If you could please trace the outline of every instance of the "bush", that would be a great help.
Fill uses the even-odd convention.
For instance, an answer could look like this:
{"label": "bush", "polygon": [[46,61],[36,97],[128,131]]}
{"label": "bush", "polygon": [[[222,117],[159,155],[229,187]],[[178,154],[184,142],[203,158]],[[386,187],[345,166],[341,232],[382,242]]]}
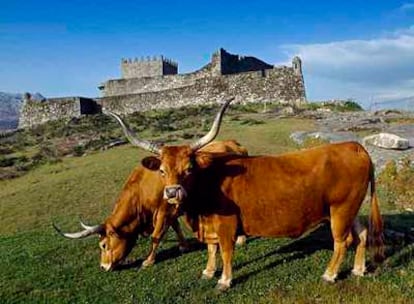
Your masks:
{"label": "bush", "polygon": [[386,165],[384,169],[379,175],[377,181],[381,188],[382,195],[388,204],[401,208],[414,208],[414,166],[408,158],[405,158],[400,161],[399,167],[395,161],[389,161]]}
{"label": "bush", "polygon": [[51,163],[55,163],[61,161],[60,156],[57,149],[53,144],[46,142],[39,146],[40,147],[39,152],[34,155],[32,159],[35,165],[36,164]]}
{"label": "bush", "polygon": [[343,105],[342,110],[345,111],[363,111],[363,108],[356,102],[352,100],[347,100]]}
{"label": "bush", "polygon": [[10,157],[8,157],[1,155],[0,158],[0,167],[8,167],[13,165],[14,163],[14,158]]}
{"label": "bush", "polygon": [[302,106],[305,110],[313,110],[324,109],[328,109],[332,111],[342,112],[357,111],[363,111],[363,108],[356,102],[350,99],[346,100],[339,100],[323,102],[318,102],[308,103]]}
{"label": "bush", "polygon": [[84,155],[86,148],[85,150],[85,146],[81,145],[76,145],[75,147],[74,145],[73,151],[73,155],[78,157]]}
{"label": "bush", "polygon": [[19,166],[28,162],[28,160],[26,156],[9,157],[0,155],[0,167],[4,167]]}
{"label": "bush", "polygon": [[239,121],[240,124],[243,125],[256,125],[265,123],[263,121],[250,118],[246,119],[244,119]]}
{"label": "bush", "polygon": [[10,154],[15,152],[15,149],[11,148],[13,147],[7,146],[1,146],[0,149],[0,155],[3,155]]}

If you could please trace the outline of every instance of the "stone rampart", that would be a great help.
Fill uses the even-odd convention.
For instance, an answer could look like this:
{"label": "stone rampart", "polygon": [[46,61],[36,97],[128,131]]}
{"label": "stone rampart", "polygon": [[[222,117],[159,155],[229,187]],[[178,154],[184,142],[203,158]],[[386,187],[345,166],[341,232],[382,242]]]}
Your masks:
{"label": "stone rampart", "polygon": [[62,98],[56,98],[46,99],[45,101],[25,100],[21,108],[18,128],[23,128],[32,127],[50,121],[60,119],[70,119],[74,117],[78,117],[84,114],[92,114],[100,112],[100,108],[96,101],[92,99],[80,97],[64,97]]}
{"label": "stone rampart", "polygon": [[227,75],[216,77],[193,79],[193,84],[186,86],[164,90],[134,94],[102,97],[98,102],[101,106],[117,113],[132,113],[138,111],[143,111],[152,109],[173,108],[191,105],[205,104],[219,102],[229,97],[234,96],[237,98],[236,102],[263,102],[278,101],[282,103],[289,103],[300,104],[305,102],[305,89],[303,85],[302,77],[294,74],[291,68],[284,67],[281,68]]}

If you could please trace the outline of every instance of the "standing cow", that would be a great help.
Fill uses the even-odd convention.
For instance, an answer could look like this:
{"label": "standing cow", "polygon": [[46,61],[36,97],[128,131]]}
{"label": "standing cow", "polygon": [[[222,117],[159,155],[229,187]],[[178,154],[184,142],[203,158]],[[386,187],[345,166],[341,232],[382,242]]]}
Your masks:
{"label": "standing cow", "polygon": [[[211,230],[217,233],[223,262],[223,272],[216,287],[222,291],[230,287],[232,278],[232,259],[237,228],[240,223],[246,235],[270,237],[297,237],[326,220],[330,220],[334,246],[333,255],[323,276],[324,281],[334,282],[348,247],[355,239],[357,246],[353,274],[361,277],[365,271],[365,250],[367,238],[372,246],[376,260],[383,259],[382,221],[376,196],[373,164],[366,150],[359,144],[355,142],[328,145],[308,150],[275,156],[229,156],[217,157],[204,153],[200,149],[214,139],[218,132],[223,114],[231,99],[222,106],[216,117],[214,128],[200,140],[189,145],[175,146],[165,146],[155,149],[148,149],[152,144],[134,137],[118,118],[129,140],[134,144],[155,153],[157,157],[148,157],[141,162],[149,169],[160,172],[164,183],[164,195],[171,204],[183,204],[183,209],[190,218],[200,218],[211,225]],[[371,202],[370,224],[368,230],[359,223],[356,217],[370,184]],[[204,277],[213,278],[216,269],[215,262],[216,245],[210,244],[207,267],[203,272]]]}
{"label": "standing cow", "polygon": [[[89,226],[82,223],[83,230],[75,233],[64,233],[54,224],[55,229],[63,236],[74,239],[82,238],[96,234],[100,235],[99,245],[101,250],[101,268],[107,271],[112,270],[123,261],[133,248],[139,235],[147,236],[151,235],[152,239],[150,251],[142,266],[147,267],[155,263],[156,251],[162,238],[171,225],[178,236],[180,250],[186,249],[186,243],[177,218],[180,213],[177,207],[166,203],[163,197],[164,184],[159,174],[140,165],[135,168],[126,181],[110,216],[101,225]],[[218,153],[247,155],[247,150],[233,140],[213,142],[203,148],[205,153]],[[239,236],[239,243],[244,243],[244,236]],[[203,241],[202,236],[198,238]]]}

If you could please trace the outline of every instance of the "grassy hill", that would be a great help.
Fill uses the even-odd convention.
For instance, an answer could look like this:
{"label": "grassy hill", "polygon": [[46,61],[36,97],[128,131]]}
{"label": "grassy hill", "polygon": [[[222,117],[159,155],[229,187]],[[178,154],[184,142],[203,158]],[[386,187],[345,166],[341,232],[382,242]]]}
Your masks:
{"label": "grassy hill", "polygon": [[[355,278],[350,273],[353,261],[353,250],[349,250],[339,281],[332,286],[321,281],[321,277],[332,253],[332,245],[328,226],[298,240],[249,238],[247,246],[236,249],[234,264],[234,286],[225,294],[217,294],[214,289],[217,280],[205,281],[199,279],[207,258],[206,251],[197,247],[191,252],[180,256],[174,234],[170,232],[161,247],[157,262],[151,269],[131,268],[109,273],[99,270],[99,252],[97,239],[69,240],[59,237],[50,224],[55,220],[65,231],[77,230],[79,215],[88,223],[98,223],[108,215],[123,184],[130,172],[146,153],[127,145],[103,151],[88,150],[83,157],[60,157],[58,162],[44,162],[30,169],[22,177],[0,180],[0,303],[226,303],[412,303],[414,296],[414,244],[408,239],[387,239],[387,260],[383,265],[363,278]],[[280,153],[299,148],[288,138],[291,131],[312,130],[314,126],[311,120],[289,118],[281,119],[276,116],[240,111],[226,116],[219,138],[224,139],[236,139],[249,149],[250,154]],[[154,136],[171,141],[182,141],[194,134],[201,134],[205,128],[203,123],[189,123],[201,120],[201,116],[211,118],[213,112],[194,115],[188,119],[169,120],[165,125],[176,126],[166,130],[155,127],[143,128],[141,134],[147,138]],[[404,232],[414,226],[414,214],[402,213],[386,202],[386,196],[382,195],[381,208],[385,218],[387,228]],[[131,256],[141,262],[149,248],[149,239],[140,239]],[[133,125],[139,118],[130,117]],[[159,112],[154,122],[161,120]],[[118,128],[114,124],[110,130]]]}

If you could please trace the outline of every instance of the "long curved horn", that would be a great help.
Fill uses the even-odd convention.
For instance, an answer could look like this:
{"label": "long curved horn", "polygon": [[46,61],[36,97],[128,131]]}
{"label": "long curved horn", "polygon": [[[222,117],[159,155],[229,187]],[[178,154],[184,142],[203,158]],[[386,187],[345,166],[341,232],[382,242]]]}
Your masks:
{"label": "long curved horn", "polygon": [[112,112],[106,110],[102,110],[104,114],[110,115],[116,119],[121,126],[125,135],[130,143],[133,145],[158,155],[160,155],[161,151],[160,147],[156,144],[153,142],[137,138],[135,134],[131,129],[127,127],[121,118],[116,114]]}
{"label": "long curved horn", "polygon": [[223,115],[226,109],[230,103],[232,101],[236,98],[233,97],[228,99],[227,99],[216,116],[212,126],[209,132],[201,138],[198,140],[190,144],[191,150],[196,151],[203,147],[209,143],[214,140],[214,139],[217,135],[219,131]]}
{"label": "long curved horn", "polygon": [[60,230],[53,222],[52,224],[53,226],[56,231],[61,235],[67,238],[73,239],[77,239],[82,238],[95,234],[97,234],[103,231],[104,227],[103,225],[89,226],[89,229],[84,229],[83,231],[72,233],[65,233]]}
{"label": "long curved horn", "polygon": [[95,229],[96,226],[100,226],[98,225],[90,226],[84,223],[80,217],[79,219],[80,225],[86,230]]}

